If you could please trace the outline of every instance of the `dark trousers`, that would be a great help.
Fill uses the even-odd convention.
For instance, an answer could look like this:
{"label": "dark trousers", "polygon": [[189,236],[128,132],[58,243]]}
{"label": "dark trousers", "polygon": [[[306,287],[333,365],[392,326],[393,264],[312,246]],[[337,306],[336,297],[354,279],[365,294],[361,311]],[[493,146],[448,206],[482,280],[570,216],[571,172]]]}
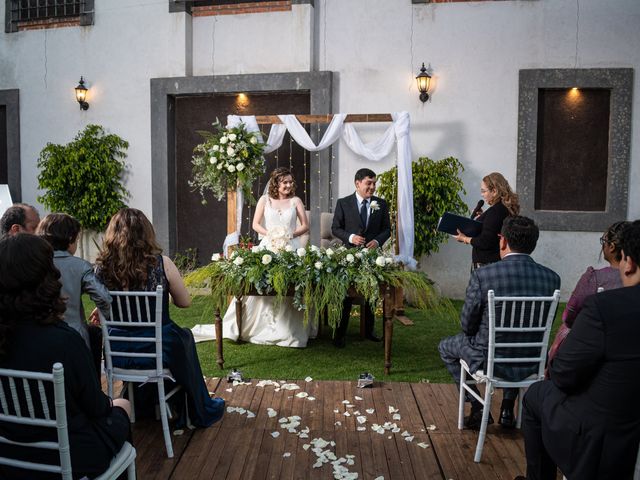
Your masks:
{"label": "dark trousers", "polygon": [[544,381],[533,384],[527,391],[523,399],[523,431],[525,442],[525,451],[527,463],[527,480],[556,480],[557,466],[549,454],[543,442],[542,429],[542,408],[543,400],[553,386],[550,381]]}
{"label": "dark trousers", "polygon": [[[353,300],[352,298],[348,297],[343,302],[341,320],[336,330],[335,337],[338,338],[343,338],[346,336]],[[368,302],[364,302],[366,303],[360,308],[364,308],[365,320],[365,335],[373,335],[375,315]]]}

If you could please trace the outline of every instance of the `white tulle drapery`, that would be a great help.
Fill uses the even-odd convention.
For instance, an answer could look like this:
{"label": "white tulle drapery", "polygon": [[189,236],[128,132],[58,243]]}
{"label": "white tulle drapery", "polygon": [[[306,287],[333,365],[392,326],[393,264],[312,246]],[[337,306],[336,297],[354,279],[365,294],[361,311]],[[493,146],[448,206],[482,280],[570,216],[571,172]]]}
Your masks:
{"label": "white tulle drapery", "polygon": [[[397,151],[398,183],[398,230],[399,254],[397,258],[410,268],[415,268],[416,262],[413,257],[414,245],[414,225],[411,145],[410,140],[410,120],[408,112],[392,113],[393,122],[380,138],[370,143],[364,143],[352,123],[344,124],[346,114],[334,114],[332,119],[323,137],[317,145],[312,141],[307,132],[294,115],[278,115],[283,124],[273,124],[265,146],[264,153],[270,153],[281,146],[286,131],[288,130],[292,138],[305,149],[313,152],[326,149],[341,138],[353,152],[370,160],[378,162],[390,154],[395,143]],[[225,238],[223,250],[226,254],[228,246],[238,244],[241,225],[243,197],[239,188],[237,194],[236,231]],[[255,116],[244,116],[228,115],[228,127],[234,127],[243,122],[248,132],[260,132]]]}

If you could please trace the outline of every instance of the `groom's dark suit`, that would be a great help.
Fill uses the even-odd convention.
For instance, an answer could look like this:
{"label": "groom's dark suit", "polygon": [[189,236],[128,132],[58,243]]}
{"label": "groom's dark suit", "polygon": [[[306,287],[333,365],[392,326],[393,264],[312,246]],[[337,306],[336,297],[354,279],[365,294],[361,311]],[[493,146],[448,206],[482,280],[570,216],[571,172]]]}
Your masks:
{"label": "groom's dark suit", "polygon": [[[369,200],[377,202],[379,209],[370,211],[367,224],[363,225],[360,215],[356,193],[346,197],[338,199],[335,209],[332,226],[332,234],[341,240],[346,247],[355,247],[349,243],[350,235],[355,234],[365,237],[365,244],[375,239],[380,247],[390,238],[390,223],[388,206],[384,200],[373,195]],[[341,322],[336,331],[336,339],[344,338],[347,328],[353,299],[347,298],[344,302]],[[365,307],[365,329],[366,335],[373,335],[374,315],[368,303]]]}

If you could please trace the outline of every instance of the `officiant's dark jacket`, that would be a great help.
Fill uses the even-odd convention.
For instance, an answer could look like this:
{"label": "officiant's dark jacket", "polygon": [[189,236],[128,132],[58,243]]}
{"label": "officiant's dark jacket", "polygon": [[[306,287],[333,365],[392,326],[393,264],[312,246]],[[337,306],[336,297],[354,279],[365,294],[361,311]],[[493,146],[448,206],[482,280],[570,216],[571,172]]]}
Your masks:
{"label": "officiant's dark jacket", "polygon": [[531,397],[527,393],[524,403],[541,398],[542,438],[546,449],[566,477],[572,479],[631,479],[640,440],[640,383],[638,379],[640,368],[640,285],[601,292],[588,298],[570,333],[559,349],[550,366],[550,379],[532,386]]}
{"label": "officiant's dark jacket", "polygon": [[390,238],[390,223],[388,206],[384,200],[375,196],[371,196],[371,201],[375,201],[380,205],[378,209],[370,212],[366,230],[362,222],[359,213],[357,198],[355,193],[338,200],[335,208],[332,226],[332,234],[341,240],[346,247],[354,247],[349,242],[349,236],[352,234],[358,234],[365,237],[367,243],[375,239],[380,247]]}
{"label": "officiant's dark jacket", "polygon": [[[473,271],[466,292],[465,302],[461,314],[461,325],[463,333],[458,340],[462,342],[460,349],[461,358],[469,365],[471,373],[483,368],[486,361],[489,335],[488,318],[488,291],[493,289],[496,296],[552,296],[555,290],[560,288],[560,277],[552,270],[535,262],[528,254],[510,254],[500,261],[480,268]],[[516,381],[525,378],[532,373],[532,366],[520,366],[513,364],[496,364],[495,374]],[[538,370],[536,365],[533,370]]]}

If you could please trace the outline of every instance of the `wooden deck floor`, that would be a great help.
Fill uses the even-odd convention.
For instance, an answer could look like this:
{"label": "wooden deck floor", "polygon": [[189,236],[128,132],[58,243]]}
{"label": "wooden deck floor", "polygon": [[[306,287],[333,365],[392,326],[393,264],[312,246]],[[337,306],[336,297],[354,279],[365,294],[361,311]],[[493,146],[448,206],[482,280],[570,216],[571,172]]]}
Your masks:
{"label": "wooden deck floor", "polygon": [[[353,454],[353,465],[342,464],[351,472],[357,472],[359,479],[511,479],[525,471],[523,439],[520,431],[506,431],[496,425],[490,425],[481,464],[472,462],[478,433],[456,429],[457,391],[453,384],[376,383],[372,389],[357,389],[355,382],[331,381],[294,381],[301,389],[295,390],[277,389],[273,386],[260,387],[254,379],[251,385],[239,385],[234,387],[225,380],[215,378],[208,381],[209,389],[226,399],[227,407],[241,407],[256,415],[227,411],[222,421],[207,429],[185,430],[183,434],[173,436],[175,458],[167,459],[159,421],[139,421],[133,427],[133,440],[138,453],[137,464],[138,479],[333,479],[333,465],[329,462],[316,469],[312,467],[319,459],[308,445],[317,437],[336,444],[322,448],[331,450],[338,458]],[[300,425],[292,433],[280,426],[280,418],[300,416]],[[377,433],[371,429],[375,423],[382,425],[386,422],[396,423],[399,430]],[[497,418],[500,396],[497,392],[492,415]],[[362,425],[357,421],[358,412],[367,419]],[[397,409],[395,420],[389,407]],[[278,413],[269,417],[269,407]],[[313,398],[298,396],[303,391]],[[307,430],[308,437],[299,433]],[[420,443],[429,445],[423,449]]]}

